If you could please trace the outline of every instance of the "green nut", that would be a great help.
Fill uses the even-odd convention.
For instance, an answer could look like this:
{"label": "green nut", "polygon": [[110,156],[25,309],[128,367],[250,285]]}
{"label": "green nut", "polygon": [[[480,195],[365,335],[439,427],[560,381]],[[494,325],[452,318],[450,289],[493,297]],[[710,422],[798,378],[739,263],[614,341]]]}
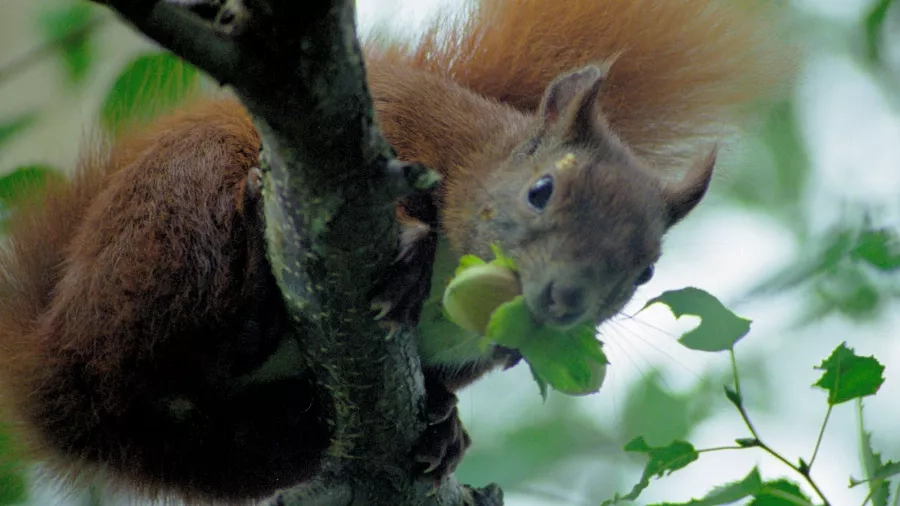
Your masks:
{"label": "green nut", "polygon": [[521,288],[517,277],[513,271],[505,267],[489,264],[471,266],[459,273],[445,289],[442,302],[447,317],[462,328],[484,335],[493,312],[497,307],[521,294]]}

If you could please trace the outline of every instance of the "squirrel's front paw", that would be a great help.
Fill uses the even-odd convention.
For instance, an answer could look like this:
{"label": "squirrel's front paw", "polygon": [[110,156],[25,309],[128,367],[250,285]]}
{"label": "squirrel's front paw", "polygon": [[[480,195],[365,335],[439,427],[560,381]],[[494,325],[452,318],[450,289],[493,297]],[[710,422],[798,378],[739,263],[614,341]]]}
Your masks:
{"label": "squirrel's front paw", "polygon": [[471,442],[459,418],[457,407],[457,397],[438,382],[426,382],[426,416],[429,425],[422,434],[414,449],[413,457],[415,461],[422,464],[421,479],[433,480],[436,484],[454,472]]}
{"label": "squirrel's front paw", "polygon": [[376,295],[373,301],[373,308],[379,310],[378,318],[388,322],[409,325],[417,325],[422,306],[429,295],[431,274],[437,240],[434,230],[428,225],[414,218],[400,214],[397,219],[400,225],[399,252],[385,279],[376,287]]}

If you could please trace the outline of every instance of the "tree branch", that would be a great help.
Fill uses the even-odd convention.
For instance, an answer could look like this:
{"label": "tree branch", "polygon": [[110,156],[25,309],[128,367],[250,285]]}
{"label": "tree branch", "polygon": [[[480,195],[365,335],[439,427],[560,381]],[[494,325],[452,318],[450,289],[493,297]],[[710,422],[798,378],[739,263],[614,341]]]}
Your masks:
{"label": "tree branch", "polygon": [[385,340],[385,330],[373,321],[370,307],[371,287],[383,276],[395,255],[397,233],[393,208],[397,197],[433,180],[421,166],[394,161],[391,149],[377,130],[355,29],[354,0],[245,0],[242,6],[229,0],[214,22],[204,21],[179,4],[155,0],[108,0],[108,4],[147,35],[225,84],[231,85],[253,116],[264,145],[260,165],[264,173],[264,207],[271,264],[296,323],[307,363],[332,398],[333,440],[317,480],[283,492],[271,500],[272,505],[419,505],[502,504],[502,494],[495,485],[477,492],[450,479],[433,491],[430,484],[417,483],[409,452],[424,428],[422,374],[411,329],[402,329]]}

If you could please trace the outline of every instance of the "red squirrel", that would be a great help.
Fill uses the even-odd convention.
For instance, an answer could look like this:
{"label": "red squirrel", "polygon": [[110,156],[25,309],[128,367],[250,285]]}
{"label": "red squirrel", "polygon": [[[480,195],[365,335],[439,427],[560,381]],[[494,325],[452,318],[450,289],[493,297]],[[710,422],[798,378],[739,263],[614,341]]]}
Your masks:
{"label": "red squirrel", "polygon": [[[3,413],[19,436],[26,455],[43,463],[53,477],[75,480],[97,472],[114,485],[151,497],[173,496],[198,502],[247,502],[312,477],[330,444],[328,397],[304,374],[250,385],[237,380],[257,370],[274,353],[289,326],[284,306],[267,264],[262,228],[256,213],[259,139],[245,109],[233,98],[203,99],[84,155],[70,181],[52,184],[19,204],[0,252],[0,397]],[[489,245],[497,242],[519,265],[525,299],[536,320],[561,327],[613,317],[651,275],[666,230],[693,209],[706,192],[715,162],[714,142],[743,119],[744,108],[779,91],[788,69],[781,56],[772,10],[723,0],[481,0],[458,26],[435,23],[415,46],[372,39],[365,44],[367,73],[380,127],[402,160],[420,162],[440,172],[445,180],[434,194],[412,197],[397,207],[401,224],[427,223],[409,249],[431,256],[438,233],[448,239],[453,252],[490,256]],[[456,417],[453,392],[496,366],[515,362],[514,350],[499,350],[424,364],[433,427],[415,455],[426,464],[425,475],[439,478],[451,472],[470,442]],[[690,167],[682,178],[668,178],[663,170]]]}

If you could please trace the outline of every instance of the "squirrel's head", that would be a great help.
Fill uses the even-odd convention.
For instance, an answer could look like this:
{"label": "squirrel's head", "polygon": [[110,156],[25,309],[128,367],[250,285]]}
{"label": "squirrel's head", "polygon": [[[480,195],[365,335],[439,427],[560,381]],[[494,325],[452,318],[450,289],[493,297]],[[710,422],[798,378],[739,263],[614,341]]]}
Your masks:
{"label": "squirrel's head", "polygon": [[715,164],[715,149],[704,156],[678,181],[666,181],[660,173],[648,169],[610,129],[598,105],[604,74],[597,66],[589,66],[557,78],[546,91],[531,135],[491,172],[488,180],[468,198],[475,204],[468,222],[470,242],[462,247],[485,258],[491,256],[487,246],[495,242],[518,263],[525,300],[535,318],[549,325],[567,327],[587,321],[602,322],[620,311],[641,284],[649,280],[660,254],[663,234],[696,206],[706,192]]}

